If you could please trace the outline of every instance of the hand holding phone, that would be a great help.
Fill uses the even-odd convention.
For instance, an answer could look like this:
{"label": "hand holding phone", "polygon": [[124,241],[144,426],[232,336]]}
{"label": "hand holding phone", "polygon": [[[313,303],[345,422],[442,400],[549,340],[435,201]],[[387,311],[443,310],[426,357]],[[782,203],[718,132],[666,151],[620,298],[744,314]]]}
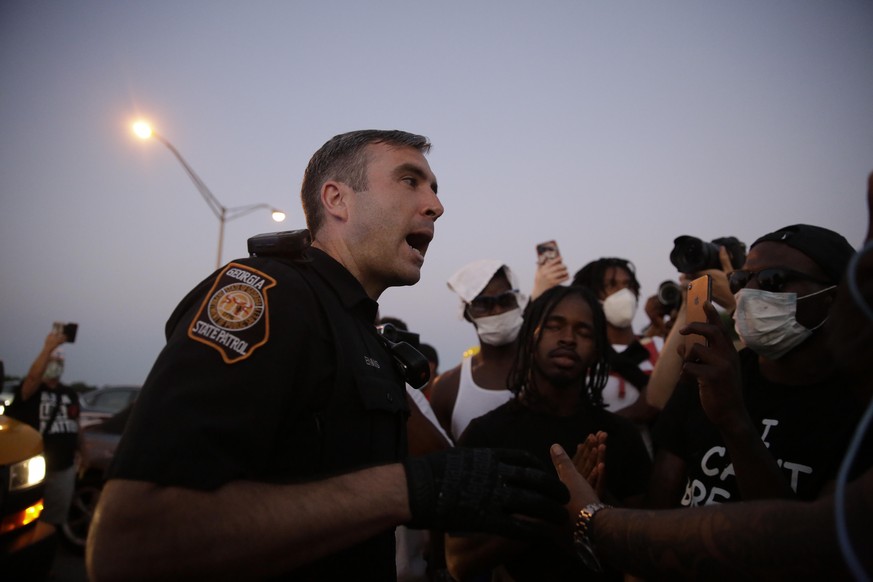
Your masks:
{"label": "hand holding phone", "polygon": [[555,240],[551,240],[536,245],[536,250],[539,264],[541,265],[550,260],[555,259],[560,257],[560,252],[557,244]]}
{"label": "hand holding phone", "polygon": [[534,285],[529,299],[534,300],[547,290],[569,279],[569,274],[566,267],[563,263],[556,241],[552,240],[536,244],[537,260],[538,266],[535,275]]}
{"label": "hand holding phone", "polygon": [[63,328],[63,332],[67,339],[67,343],[74,343],[76,336],[78,328],[78,323],[66,323]]}
{"label": "hand holding phone", "polygon": [[53,322],[53,332],[55,333],[64,335],[67,343],[74,343],[76,336],[78,327],[78,323],[73,323]]}
{"label": "hand holding phone", "polygon": [[[708,274],[693,280],[688,284],[686,298],[686,325],[694,322],[707,323],[707,317],[704,309],[704,305],[707,301],[711,301],[712,289],[712,279]],[[707,345],[707,339],[698,334],[689,334],[685,336],[685,351],[686,355],[690,353],[691,348],[698,343],[703,345]]]}

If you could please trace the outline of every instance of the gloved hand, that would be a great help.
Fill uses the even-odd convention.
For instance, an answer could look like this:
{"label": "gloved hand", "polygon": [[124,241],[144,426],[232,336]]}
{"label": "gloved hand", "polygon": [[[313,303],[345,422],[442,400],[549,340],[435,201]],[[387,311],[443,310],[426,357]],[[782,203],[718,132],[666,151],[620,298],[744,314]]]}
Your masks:
{"label": "gloved hand", "polygon": [[524,451],[458,447],[422,456],[409,458],[403,462],[406,472],[412,520],[407,524],[409,528],[436,529],[446,531],[477,531],[493,533],[509,537],[525,539],[553,535],[557,526],[565,526],[568,519],[564,506],[569,500],[569,492],[552,471],[548,471],[536,458]]}

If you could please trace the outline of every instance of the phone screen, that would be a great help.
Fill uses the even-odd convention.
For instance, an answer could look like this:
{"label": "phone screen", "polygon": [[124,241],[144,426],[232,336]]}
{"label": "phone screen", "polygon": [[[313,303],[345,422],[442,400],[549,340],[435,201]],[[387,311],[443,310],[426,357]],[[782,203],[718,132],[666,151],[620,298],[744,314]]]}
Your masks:
{"label": "phone screen", "polygon": [[538,258],[538,264],[542,264],[549,260],[557,258],[560,256],[558,246],[555,240],[550,240],[536,245],[536,250]]}
{"label": "phone screen", "polygon": [[[704,310],[704,303],[711,300],[711,278],[708,274],[696,279],[688,283],[686,299],[687,304],[686,311],[686,323],[699,322],[705,323],[707,320]],[[698,334],[690,334],[685,336],[685,349],[687,355],[692,346],[697,343],[706,345],[706,339],[702,336]]]}

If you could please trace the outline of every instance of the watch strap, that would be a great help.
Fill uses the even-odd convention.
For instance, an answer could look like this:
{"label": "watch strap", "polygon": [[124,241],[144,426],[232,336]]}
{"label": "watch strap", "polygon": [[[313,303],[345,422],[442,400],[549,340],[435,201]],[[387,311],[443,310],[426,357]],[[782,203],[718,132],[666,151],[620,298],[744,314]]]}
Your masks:
{"label": "watch strap", "polygon": [[593,517],[601,510],[613,506],[602,503],[593,503],[587,505],[581,509],[574,524],[573,535],[573,540],[577,555],[590,570],[602,573],[603,569],[594,551],[593,544],[591,538]]}

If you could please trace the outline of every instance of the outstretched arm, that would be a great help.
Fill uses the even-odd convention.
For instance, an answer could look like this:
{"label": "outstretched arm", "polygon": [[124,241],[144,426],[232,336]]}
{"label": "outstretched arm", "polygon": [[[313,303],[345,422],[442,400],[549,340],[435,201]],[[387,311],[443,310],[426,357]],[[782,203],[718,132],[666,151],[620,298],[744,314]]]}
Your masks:
{"label": "outstretched arm", "polygon": [[664,408],[673,392],[682,370],[683,360],[678,350],[685,338],[678,331],[685,326],[686,320],[685,306],[684,302],[677,314],[672,327],[665,340],[664,344],[646,387],[646,401],[652,406],[660,410]]}
{"label": "outstretched arm", "polygon": [[262,578],[288,571],[404,523],[413,528],[489,532],[528,540],[550,535],[566,521],[567,490],[553,475],[538,468],[538,461],[529,454],[509,450],[454,448],[388,465],[379,466],[315,482],[299,484],[273,484],[236,480],[209,492],[129,480],[110,480],[101,496],[88,542],[87,563],[91,579],[98,582],[106,580],[221,579]]}
{"label": "outstretched arm", "polygon": [[316,483],[281,485],[250,482],[232,482],[214,491],[202,491],[176,487],[165,487],[140,481],[112,480],[104,488],[94,520],[88,545],[87,564],[91,580],[224,579],[232,580],[276,575],[354,544],[409,520],[410,514],[404,470],[400,464],[393,464],[351,473]]}
{"label": "outstretched arm", "polygon": [[[833,498],[827,497],[812,503],[781,500],[746,502],[673,510],[647,511],[612,508],[601,510],[592,521],[590,535],[598,556],[622,570],[638,576],[717,580],[724,579],[754,579],[783,580],[837,578],[848,578],[838,545],[833,521]],[[863,477],[849,486],[849,529],[856,548],[873,546],[873,532],[868,521],[873,511],[873,470],[868,470]],[[575,470],[571,460],[559,445],[552,448],[552,458],[561,479],[571,491],[571,501],[568,508],[572,515],[578,515],[580,509],[598,500],[593,490]],[[867,571],[873,571],[873,555],[868,552],[862,555]]]}
{"label": "outstretched arm", "polygon": [[32,364],[25,379],[22,381],[20,397],[24,400],[28,400],[34,394],[41,383],[49,361],[52,352],[67,340],[66,336],[60,332],[52,331],[46,338],[42,349],[35,360]]}

